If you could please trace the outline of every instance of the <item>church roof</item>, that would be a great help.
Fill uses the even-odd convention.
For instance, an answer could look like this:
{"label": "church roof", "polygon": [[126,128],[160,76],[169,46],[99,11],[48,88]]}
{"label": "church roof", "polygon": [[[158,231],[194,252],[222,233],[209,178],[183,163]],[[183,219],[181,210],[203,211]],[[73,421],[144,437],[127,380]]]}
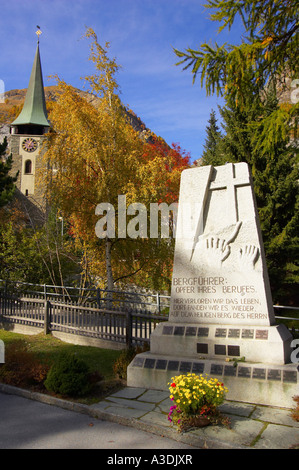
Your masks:
{"label": "church roof", "polygon": [[11,125],[13,126],[29,124],[44,126],[45,127],[50,126],[49,122],[47,118],[47,114],[44,90],[43,80],[39,48],[39,43],[37,47],[26,96],[23,108],[19,116],[15,119]]}

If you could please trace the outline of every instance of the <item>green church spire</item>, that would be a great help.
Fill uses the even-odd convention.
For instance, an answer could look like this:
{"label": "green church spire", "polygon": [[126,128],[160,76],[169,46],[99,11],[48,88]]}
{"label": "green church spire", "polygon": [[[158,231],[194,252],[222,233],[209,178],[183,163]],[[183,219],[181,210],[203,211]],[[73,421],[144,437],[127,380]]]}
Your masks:
{"label": "green church spire", "polygon": [[51,126],[47,118],[47,114],[44,90],[43,80],[39,48],[39,40],[38,40],[36,52],[33,65],[29,83],[23,108],[19,116],[14,121],[10,126],[18,126],[29,125],[47,127]]}

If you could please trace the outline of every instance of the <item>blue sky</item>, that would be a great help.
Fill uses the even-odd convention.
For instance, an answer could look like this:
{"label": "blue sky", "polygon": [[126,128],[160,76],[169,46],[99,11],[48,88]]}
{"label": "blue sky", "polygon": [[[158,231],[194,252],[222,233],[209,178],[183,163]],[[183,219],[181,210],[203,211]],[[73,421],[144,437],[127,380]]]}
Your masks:
{"label": "blue sky", "polygon": [[223,102],[215,96],[207,97],[198,80],[192,86],[192,76],[190,71],[183,71],[181,67],[175,66],[177,59],[172,48],[183,50],[190,46],[196,49],[203,41],[239,43],[243,28],[238,24],[230,33],[225,31],[217,35],[218,24],[210,21],[208,12],[203,7],[204,2],[200,0],[0,0],[0,79],[4,81],[6,91],[17,88],[27,88],[35,51],[37,38],[35,34],[38,24],[41,28],[40,48],[45,87],[56,83],[48,76],[57,75],[73,86],[83,89],[84,83],[79,77],[93,73],[93,65],[88,61],[89,51],[89,41],[82,38],[87,27],[92,27],[96,33],[99,41],[103,46],[106,41],[110,42],[110,55],[116,58],[122,69],[118,76],[123,103],[131,108],[153,132],[161,136],[170,144],[174,142],[179,143],[183,149],[190,153],[193,160],[201,157],[206,135],[206,126],[212,109],[218,112],[217,105]]}

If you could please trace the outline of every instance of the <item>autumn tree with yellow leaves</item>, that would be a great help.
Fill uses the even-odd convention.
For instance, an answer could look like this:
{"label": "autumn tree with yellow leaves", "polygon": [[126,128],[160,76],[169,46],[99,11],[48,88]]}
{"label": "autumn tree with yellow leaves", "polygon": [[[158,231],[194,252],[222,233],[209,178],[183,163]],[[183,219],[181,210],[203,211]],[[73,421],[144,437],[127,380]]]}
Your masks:
{"label": "autumn tree with yellow leaves", "polygon": [[[158,140],[147,142],[130,125],[119,96],[118,84],[116,78],[119,67],[114,59],[108,57],[109,44],[101,46],[94,31],[88,28],[85,36],[91,40],[91,48],[90,59],[95,67],[95,74],[83,78],[90,86],[90,91],[99,98],[93,103],[80,95],[77,90],[58,78],[58,99],[50,115],[52,129],[47,138],[47,150],[45,157],[49,169],[47,175],[48,200],[51,206],[57,208],[64,219],[70,236],[82,254],[82,265],[96,284],[111,290],[117,281],[127,280],[147,286],[164,288],[169,284],[172,262],[172,241],[138,237],[134,239],[118,237],[118,208],[119,196],[126,196],[126,206],[135,202],[143,203],[148,209],[150,202],[166,201],[167,194],[171,193],[174,199],[178,197],[181,170],[187,167],[189,158],[177,147],[172,148]],[[96,237],[95,228],[99,217],[96,213],[96,207],[102,203],[110,204],[115,210],[115,238],[107,235],[103,238]]]}

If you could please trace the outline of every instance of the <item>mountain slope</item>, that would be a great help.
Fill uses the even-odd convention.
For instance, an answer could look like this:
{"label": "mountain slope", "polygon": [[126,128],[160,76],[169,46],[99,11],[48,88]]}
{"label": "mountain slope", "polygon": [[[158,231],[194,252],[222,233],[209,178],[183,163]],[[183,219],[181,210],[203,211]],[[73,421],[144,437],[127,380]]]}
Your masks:
{"label": "mountain slope", "polygon": [[[16,89],[5,92],[5,102],[0,104],[0,136],[9,135],[9,125],[18,115],[21,111],[24,103],[27,89]],[[150,140],[154,134],[148,129],[140,118],[131,110],[124,107],[124,111],[128,118],[130,123],[135,130],[144,135],[145,139]],[[46,100],[47,104],[57,100],[57,86],[49,86],[44,88]],[[96,104],[99,99],[96,95],[77,89],[78,93],[92,103]]]}

